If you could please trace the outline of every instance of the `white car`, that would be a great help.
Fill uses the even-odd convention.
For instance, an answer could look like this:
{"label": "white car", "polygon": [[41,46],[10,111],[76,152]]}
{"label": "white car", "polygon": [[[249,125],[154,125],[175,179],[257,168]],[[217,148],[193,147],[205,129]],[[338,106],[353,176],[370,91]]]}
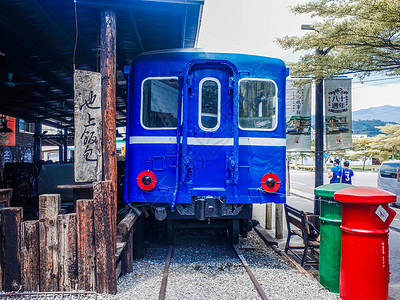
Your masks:
{"label": "white car", "polygon": [[395,160],[391,161],[387,161],[382,163],[379,170],[377,182],[377,187],[384,190],[394,193],[397,197],[397,200],[395,204],[398,207],[400,207],[400,160]]}

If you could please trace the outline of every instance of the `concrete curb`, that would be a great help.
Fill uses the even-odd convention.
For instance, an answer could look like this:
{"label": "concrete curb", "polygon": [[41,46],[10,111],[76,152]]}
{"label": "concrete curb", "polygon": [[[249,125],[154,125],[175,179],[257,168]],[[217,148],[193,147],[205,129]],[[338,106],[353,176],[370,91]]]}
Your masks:
{"label": "concrete curb", "polygon": [[295,189],[291,189],[290,191],[290,195],[296,196],[313,202],[314,200],[314,195],[304,192],[303,192]]}
{"label": "concrete curb", "polygon": [[293,266],[298,272],[313,280],[317,282],[320,287],[320,288],[325,289],[313,275],[298,264],[293,258],[288,255],[281,249],[276,245],[278,244],[276,241],[268,232],[259,225],[254,228],[254,229],[261,239],[278,254],[287,262]]}

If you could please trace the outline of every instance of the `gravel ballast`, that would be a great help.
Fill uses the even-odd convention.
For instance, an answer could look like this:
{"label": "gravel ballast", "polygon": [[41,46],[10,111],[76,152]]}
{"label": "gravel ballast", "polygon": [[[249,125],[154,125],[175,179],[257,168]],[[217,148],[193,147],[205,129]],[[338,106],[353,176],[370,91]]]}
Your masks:
{"label": "gravel ballast", "polygon": [[[216,235],[203,236],[187,236],[178,238],[176,244],[169,271],[166,299],[247,299],[261,299],[244,268],[231,247],[227,246],[225,237]],[[243,254],[256,278],[260,283],[269,299],[296,299],[339,299],[335,295],[322,288],[316,280],[311,279],[300,273],[284,260],[272,249],[266,245],[253,230],[246,239],[241,239],[239,247],[241,254]],[[158,299],[167,251],[166,245],[157,248],[153,245],[142,260],[134,261],[134,272],[121,277],[118,281],[118,293],[114,295],[99,295],[99,299]]]}

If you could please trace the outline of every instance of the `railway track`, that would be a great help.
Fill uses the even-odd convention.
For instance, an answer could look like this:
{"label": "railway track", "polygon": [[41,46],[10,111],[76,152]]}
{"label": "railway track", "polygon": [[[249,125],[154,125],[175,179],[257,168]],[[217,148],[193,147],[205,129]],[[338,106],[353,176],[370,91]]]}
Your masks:
{"label": "railway track", "polygon": [[[236,245],[232,245],[233,251],[236,254],[247,273],[255,288],[258,294],[262,300],[269,300],[265,293],[261,285],[256,278],[250,268],[250,267],[240,249]],[[169,246],[166,260],[163,273],[161,285],[158,300],[164,300],[166,296],[167,287],[168,279],[169,269],[174,252],[175,248],[173,246]],[[243,247],[246,249],[253,249],[250,247]]]}

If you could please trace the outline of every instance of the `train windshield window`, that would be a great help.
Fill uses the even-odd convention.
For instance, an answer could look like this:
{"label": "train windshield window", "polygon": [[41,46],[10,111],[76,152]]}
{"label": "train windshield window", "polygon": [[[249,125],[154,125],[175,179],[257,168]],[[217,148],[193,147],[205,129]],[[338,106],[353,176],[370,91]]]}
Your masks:
{"label": "train windshield window", "polygon": [[202,130],[207,131],[213,131],[217,130],[220,124],[220,83],[217,79],[213,78],[204,78],[200,81],[199,98],[199,125]]}
{"label": "train windshield window", "polygon": [[271,130],[275,129],[277,122],[276,118],[277,112],[277,89],[275,84],[273,81],[260,79],[242,79],[239,83],[239,126],[241,129],[258,130]]}
{"label": "train windshield window", "polygon": [[174,129],[177,125],[177,121],[179,97],[179,83],[178,78],[149,78],[144,80],[142,84],[142,97],[141,118],[142,126],[149,129],[157,128],[158,129],[162,128],[165,129]]}

